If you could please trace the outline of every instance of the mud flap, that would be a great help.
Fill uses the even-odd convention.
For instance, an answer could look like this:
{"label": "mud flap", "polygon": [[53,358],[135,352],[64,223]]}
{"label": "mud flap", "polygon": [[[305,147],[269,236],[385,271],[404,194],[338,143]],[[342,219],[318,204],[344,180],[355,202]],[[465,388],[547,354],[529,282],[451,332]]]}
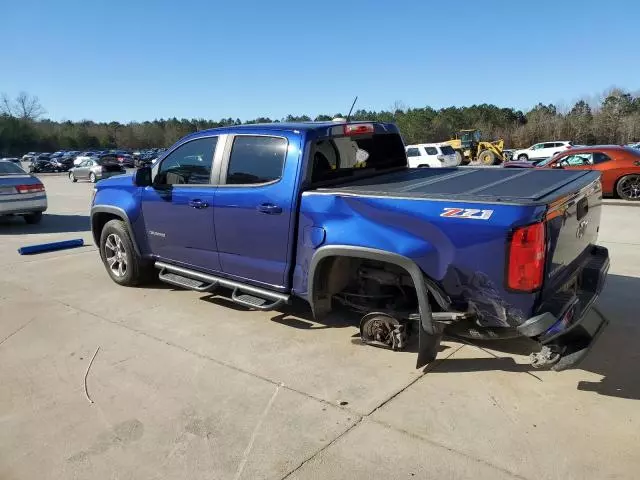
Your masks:
{"label": "mud flap", "polygon": [[416,369],[424,367],[429,363],[435,360],[439,349],[443,334],[441,332],[434,334],[429,334],[424,328],[423,321],[418,322],[419,338],[418,356],[417,357]]}

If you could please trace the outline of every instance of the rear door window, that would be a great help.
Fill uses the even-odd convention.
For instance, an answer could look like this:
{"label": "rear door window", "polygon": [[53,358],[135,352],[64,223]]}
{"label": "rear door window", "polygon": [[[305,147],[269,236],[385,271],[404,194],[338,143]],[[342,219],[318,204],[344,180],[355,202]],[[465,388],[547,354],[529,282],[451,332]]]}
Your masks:
{"label": "rear door window", "polygon": [[437,149],[434,147],[425,147],[425,152],[426,150],[427,155],[437,155],[438,153]]}
{"label": "rear door window", "polygon": [[286,157],[288,141],[281,137],[259,136],[242,136],[235,136],[230,156],[226,179],[226,184],[247,185],[263,184],[276,181],[281,178]]}
{"label": "rear door window", "polygon": [[455,152],[453,148],[449,145],[444,145],[440,147],[442,154],[447,155],[451,155],[455,154]]}

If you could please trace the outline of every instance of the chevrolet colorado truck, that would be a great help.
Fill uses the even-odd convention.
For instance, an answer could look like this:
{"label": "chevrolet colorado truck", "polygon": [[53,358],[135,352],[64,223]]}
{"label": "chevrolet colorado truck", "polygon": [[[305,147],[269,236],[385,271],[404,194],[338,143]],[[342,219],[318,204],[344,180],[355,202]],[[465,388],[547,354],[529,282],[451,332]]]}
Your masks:
{"label": "chevrolet colorado truck", "polygon": [[526,170],[475,168],[409,169],[402,139],[394,124],[342,121],[236,126],[196,132],[178,141],[151,166],[138,169],[135,173],[102,180],[96,185],[91,209],[91,231],[109,276],[119,285],[137,285],[154,278],[179,287],[206,293],[221,287],[231,290],[231,300],[250,309],[275,310],[297,298],[307,301],[317,322],[330,315],[358,315],[362,342],[399,351],[417,336],[419,368],[435,358],[443,333],[472,339],[531,338],[533,366],[563,370],[580,361],[607,322],[592,306],[603,287],[609,265],[608,250],[596,245],[602,204],[600,173],[590,171]]}

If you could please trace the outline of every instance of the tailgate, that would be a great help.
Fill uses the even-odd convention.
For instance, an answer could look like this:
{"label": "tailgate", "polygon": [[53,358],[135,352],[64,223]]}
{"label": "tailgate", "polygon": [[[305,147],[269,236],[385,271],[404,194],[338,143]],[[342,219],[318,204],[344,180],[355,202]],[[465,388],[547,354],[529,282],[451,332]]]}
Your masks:
{"label": "tailgate", "polygon": [[548,245],[546,270],[542,299],[562,290],[574,289],[578,271],[583,267],[582,263],[588,261],[591,246],[597,242],[602,206],[602,186],[599,178],[571,194],[567,195],[550,204],[546,217]]}

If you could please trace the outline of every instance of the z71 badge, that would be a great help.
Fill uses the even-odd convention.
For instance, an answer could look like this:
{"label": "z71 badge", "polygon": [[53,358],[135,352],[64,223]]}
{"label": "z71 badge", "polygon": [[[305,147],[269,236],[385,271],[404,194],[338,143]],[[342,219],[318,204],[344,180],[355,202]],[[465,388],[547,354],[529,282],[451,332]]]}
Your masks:
{"label": "z71 badge", "polygon": [[494,211],[492,210],[471,209],[455,208],[448,207],[443,209],[443,211],[440,215],[440,217],[455,218],[473,219],[480,220],[488,220],[492,215]]}

